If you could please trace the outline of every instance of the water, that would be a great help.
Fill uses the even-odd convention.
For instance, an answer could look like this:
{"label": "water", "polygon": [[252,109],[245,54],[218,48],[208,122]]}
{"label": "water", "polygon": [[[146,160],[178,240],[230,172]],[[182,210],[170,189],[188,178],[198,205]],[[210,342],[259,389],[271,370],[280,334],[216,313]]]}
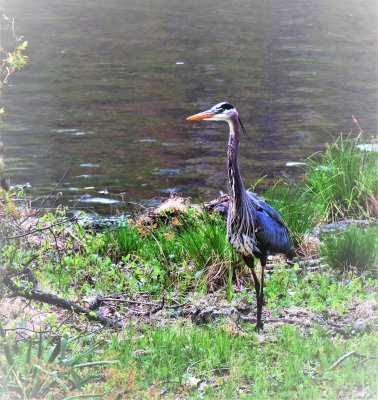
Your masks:
{"label": "water", "polygon": [[152,204],[173,191],[204,200],[212,199],[227,188],[225,163],[228,128],[226,124],[205,122],[193,123],[184,120],[187,116],[205,109],[222,100],[227,100],[236,106],[249,134],[249,138],[243,138],[240,151],[240,165],[246,187],[263,174],[271,177],[285,169],[286,162],[297,162],[322,148],[331,136],[354,129],[353,114],[368,135],[376,135],[377,128],[377,13],[375,0],[355,1],[319,0],[315,2],[266,0],[149,1],[113,0],[109,2],[94,0],[1,0],[5,14],[16,17],[16,31],[27,38],[29,62],[26,69],[14,75],[10,86],[3,91],[3,104],[6,110],[1,136],[5,147],[4,158],[12,184],[30,183],[33,197],[48,193],[64,177],[57,190],[59,201],[75,208],[91,208],[104,214],[128,207],[127,202]]}

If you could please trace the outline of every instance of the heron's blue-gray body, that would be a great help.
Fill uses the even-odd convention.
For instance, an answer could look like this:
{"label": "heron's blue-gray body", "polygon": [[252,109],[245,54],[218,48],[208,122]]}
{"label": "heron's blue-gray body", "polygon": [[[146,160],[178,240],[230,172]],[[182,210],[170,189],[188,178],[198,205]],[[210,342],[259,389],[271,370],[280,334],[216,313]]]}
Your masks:
{"label": "heron's blue-gray body", "polygon": [[252,256],[256,258],[273,253],[280,253],[289,255],[291,251],[290,242],[287,229],[280,215],[266,203],[253,193],[246,191],[246,200],[243,207],[239,207],[234,210],[230,207],[228,217],[228,239],[234,248],[244,256]]}
{"label": "heron's blue-gray body", "polygon": [[228,227],[228,239],[232,246],[244,256],[251,256],[257,258],[265,257],[270,253],[281,253],[289,255],[291,251],[291,247],[287,228],[282,218],[274,209],[253,193],[245,190],[240,174],[237,157],[239,142],[239,133],[237,121],[229,121],[230,129],[230,133],[228,145],[228,187],[230,202],[228,212],[227,229]]}

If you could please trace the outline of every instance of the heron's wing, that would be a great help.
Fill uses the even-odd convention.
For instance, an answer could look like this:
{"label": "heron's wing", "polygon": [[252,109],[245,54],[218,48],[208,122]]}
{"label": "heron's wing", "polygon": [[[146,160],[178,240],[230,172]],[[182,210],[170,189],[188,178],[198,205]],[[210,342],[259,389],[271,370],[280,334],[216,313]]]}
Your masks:
{"label": "heron's wing", "polygon": [[247,192],[250,200],[256,208],[255,220],[256,228],[256,236],[260,250],[264,249],[270,253],[282,253],[287,255],[291,254],[291,246],[287,227],[284,221],[277,211],[275,210],[268,204],[262,200],[255,194],[251,192]]}
{"label": "heron's wing", "polygon": [[281,216],[280,215],[275,209],[265,202],[254,193],[249,191],[246,192],[252,202],[256,205],[258,211],[260,208],[260,210],[265,211],[265,212],[269,217],[279,224],[287,228],[285,223]]}

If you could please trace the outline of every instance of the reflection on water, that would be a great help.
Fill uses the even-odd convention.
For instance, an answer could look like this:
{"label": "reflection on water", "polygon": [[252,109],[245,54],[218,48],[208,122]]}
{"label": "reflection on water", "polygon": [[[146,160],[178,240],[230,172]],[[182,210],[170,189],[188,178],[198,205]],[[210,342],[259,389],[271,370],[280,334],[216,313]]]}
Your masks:
{"label": "reflection on water", "polygon": [[48,191],[68,172],[60,187],[65,202],[76,207],[94,207],[103,212],[115,210],[102,204],[110,199],[118,209],[121,201],[150,202],[174,190],[206,200],[226,190],[225,157],[228,126],[211,123],[188,123],[185,118],[224,99],[236,105],[250,136],[242,141],[240,163],[246,186],[261,175],[273,175],[281,171],[288,161],[299,161],[321,148],[332,134],[353,130],[352,115],[356,116],[367,133],[374,134],[377,130],[377,33],[375,0],[354,1],[320,0],[316,2],[265,0],[242,1],[210,0],[188,0],[184,2],[121,0],[106,2],[95,0],[3,0],[3,7],[7,14],[16,17],[18,31],[29,39],[29,66],[14,76],[13,85],[5,90],[3,98],[7,112],[2,131],[8,175],[13,184],[31,183],[33,192],[37,194]]}

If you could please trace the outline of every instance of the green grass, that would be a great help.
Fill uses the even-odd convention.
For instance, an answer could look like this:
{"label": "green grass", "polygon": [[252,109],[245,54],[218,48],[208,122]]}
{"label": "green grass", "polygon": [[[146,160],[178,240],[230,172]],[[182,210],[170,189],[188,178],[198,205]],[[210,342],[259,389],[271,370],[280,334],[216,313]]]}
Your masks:
{"label": "green grass", "polygon": [[342,313],[347,313],[350,307],[353,306],[352,299],[364,292],[365,285],[368,286],[370,280],[363,281],[360,277],[350,274],[343,279],[339,279],[338,277],[331,274],[327,270],[306,274],[297,274],[294,269],[286,269],[280,270],[276,269],[272,274],[267,276],[266,280],[265,293],[267,301],[267,305],[274,312],[276,308],[296,306],[310,308],[320,312],[326,311],[331,307]]}
{"label": "green grass", "polygon": [[228,259],[231,253],[229,245],[226,238],[226,225],[225,221],[216,216],[212,216],[205,212],[200,218],[190,221],[190,223],[186,223],[183,229],[179,233],[178,237],[182,251],[186,252],[195,265],[197,269],[202,269],[212,263],[215,257],[219,257],[222,259]]}
{"label": "green grass", "polygon": [[378,159],[378,153],[374,151],[362,151],[357,148],[359,144],[367,144],[361,140],[340,137],[326,147],[325,151],[310,158],[307,163],[307,174],[305,180],[305,184],[307,188],[307,193],[317,205],[319,211],[325,221],[333,221],[339,219],[377,217],[377,205],[378,183],[377,177]]}
{"label": "green grass", "polygon": [[151,290],[152,285],[155,290],[171,288],[176,285],[183,291],[196,287],[206,292],[209,286],[214,287],[224,286],[232,280],[234,268],[239,264],[240,258],[228,242],[226,236],[226,221],[216,214],[211,215],[204,210],[201,214],[191,218],[186,215],[176,218],[171,218],[164,224],[158,222],[147,224],[143,222],[138,224],[123,223],[119,226],[94,237],[92,248],[99,248],[99,253],[108,255],[114,264],[122,260],[129,264],[129,272],[137,264],[143,264],[143,269],[138,268],[138,279],[143,281],[145,290]]}
{"label": "green grass", "polygon": [[131,224],[127,221],[122,221],[117,229],[111,228],[109,229],[103,234],[101,247],[100,252],[104,253],[111,254],[113,258],[118,258],[123,255],[124,256],[137,252],[143,245],[143,236],[141,235],[137,226]]}
{"label": "green grass", "polygon": [[180,244],[181,252],[188,257],[188,261],[193,263],[195,270],[195,278],[200,278],[200,281],[206,286],[209,284],[217,287],[226,285],[232,278],[234,270],[240,262],[240,257],[234,250],[227,240],[227,229],[225,220],[216,214],[212,215],[204,211],[199,218],[193,220],[183,226],[178,235],[178,240]]}
{"label": "green grass", "polygon": [[326,262],[331,268],[338,272],[343,273],[353,270],[362,274],[371,273],[377,275],[378,269],[378,226],[373,226],[364,228],[356,225],[352,225],[344,230],[340,230],[335,233],[327,233],[322,236],[323,243],[320,247],[320,251]]}
{"label": "green grass", "polygon": [[[377,336],[366,335],[340,341],[329,338],[321,329],[314,329],[310,334],[302,334],[299,329],[289,326],[281,326],[274,335],[268,335],[264,341],[259,341],[249,325],[243,327],[244,334],[233,332],[225,324],[216,326],[169,325],[164,328],[156,327],[145,327],[141,335],[132,328],[127,331],[125,339],[121,341],[115,335],[109,349],[112,354],[119,354],[120,360],[119,368],[126,368],[131,366],[139,371],[137,382],[140,390],[146,390],[153,385],[161,390],[165,390],[169,399],[176,393],[182,393],[183,397],[210,399],[215,398],[302,399],[338,399],[345,396],[349,399],[358,398],[358,392],[362,390],[373,396],[378,390],[375,375],[376,361],[370,360],[356,368],[355,363],[361,359],[352,358],[346,361],[337,369],[331,371],[330,367],[342,355],[352,350],[365,354],[375,354],[378,343]],[[203,382],[200,392],[197,388],[184,383],[190,382],[191,377]]]}

